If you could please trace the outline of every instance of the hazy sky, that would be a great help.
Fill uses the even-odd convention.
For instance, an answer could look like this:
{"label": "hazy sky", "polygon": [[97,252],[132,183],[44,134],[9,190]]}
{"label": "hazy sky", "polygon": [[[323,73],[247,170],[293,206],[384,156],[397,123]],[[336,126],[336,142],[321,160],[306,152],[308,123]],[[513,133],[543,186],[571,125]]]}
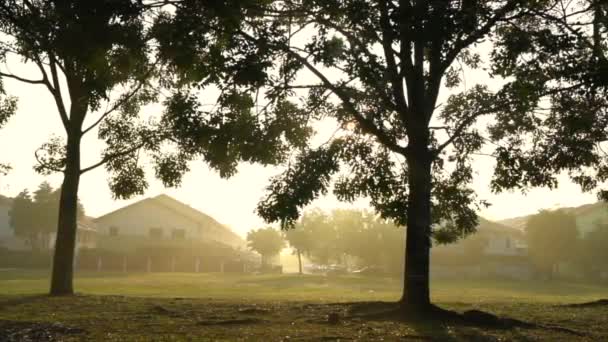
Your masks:
{"label": "hazy sky", "polygon": [[[215,172],[208,169],[204,163],[198,162],[193,165],[190,173],[185,178],[180,189],[164,189],[161,183],[149,177],[150,187],[144,196],[125,201],[114,201],[106,183],[107,176],[103,168],[84,175],[81,181],[80,196],[88,215],[96,217],[143,198],[165,193],[210,215],[243,235],[249,230],[264,225],[263,221],[255,215],[254,211],[257,203],[263,195],[269,178],[278,173],[279,169],[246,164],[240,166],[238,175],[228,180],[221,179]],[[24,188],[35,189],[40,182],[46,179],[55,187],[62,183],[59,175],[44,177],[35,173],[32,168],[35,162],[34,151],[53,134],[63,136],[64,132],[53,101],[44,87],[36,85],[24,85],[15,81],[5,80],[8,93],[19,97],[19,111],[0,132],[0,162],[9,162],[14,168],[7,177],[0,177],[0,194],[14,196]],[[537,189],[525,194],[514,192],[495,195],[489,191],[488,185],[491,178],[493,161],[490,157],[479,157],[476,167],[477,173],[474,185],[480,197],[489,201],[494,205],[480,213],[488,219],[498,219],[533,213],[540,209],[558,206],[575,206],[595,201],[595,195],[583,193],[564,176],[558,190]],[[96,135],[92,134],[83,140],[83,167],[98,160],[102,145],[96,139]],[[327,209],[342,207],[366,207],[366,201],[360,201],[356,205],[341,203],[330,195],[317,201],[312,205]],[[11,67],[12,72],[28,75],[30,70],[20,67]],[[334,127],[330,124],[320,127],[320,130],[333,131]],[[475,73],[466,79],[469,84],[476,83]],[[151,111],[158,111],[161,107],[153,107]]]}

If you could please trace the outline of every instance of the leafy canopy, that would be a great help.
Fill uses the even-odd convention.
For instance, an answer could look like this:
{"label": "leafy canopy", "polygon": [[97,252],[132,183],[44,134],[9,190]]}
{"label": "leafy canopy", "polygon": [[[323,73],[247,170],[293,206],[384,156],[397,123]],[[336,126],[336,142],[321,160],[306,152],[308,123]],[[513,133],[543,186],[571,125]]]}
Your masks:
{"label": "leafy canopy", "polygon": [[[516,187],[524,189],[533,186],[557,187],[558,175],[565,173],[586,192],[601,188],[608,178],[608,166],[605,152],[606,148],[608,120],[608,50],[608,5],[605,1],[585,0],[581,1],[548,1],[552,6],[546,11],[535,10],[532,17],[518,18],[513,25],[503,27],[495,39],[496,48],[492,56],[494,73],[509,80],[502,95],[516,105],[515,115],[498,117],[498,124],[491,132],[491,138],[498,146],[496,150],[497,166],[493,186],[497,190]],[[598,194],[601,199],[608,199],[608,192],[600,190]]]}
{"label": "leafy canopy", "polygon": [[285,241],[279,231],[270,227],[249,231],[246,239],[248,248],[260,254],[265,258],[266,257],[277,255],[285,246]]}
{"label": "leafy canopy", "polygon": [[544,210],[529,218],[525,228],[528,247],[530,258],[541,270],[552,274],[554,265],[559,263],[572,260],[578,239],[578,233],[575,216],[563,210],[550,211]]}
{"label": "leafy canopy", "polygon": [[[479,53],[483,42],[511,24],[515,18],[528,17],[551,6],[546,2],[512,0],[502,1],[325,1],[308,0],[275,2],[264,9],[270,25],[282,27],[285,34],[269,41],[267,35],[247,31],[241,34],[276,51],[282,64],[282,88],[303,99],[299,106],[310,111],[315,119],[330,119],[338,124],[337,132],[325,143],[298,151],[285,172],[271,181],[266,198],[258,206],[258,213],[268,221],[280,221],[284,227],[294,225],[304,207],[321,195],[331,191],[341,200],[350,201],[360,197],[369,198],[372,206],[384,218],[405,226],[410,214],[410,197],[415,175],[431,182],[430,198],[419,199],[416,205],[426,206],[430,200],[432,235],[440,242],[451,241],[473,231],[477,223],[476,209],[487,204],[477,198],[470,186],[474,176],[473,163],[475,154],[483,153],[493,120],[483,119],[487,115],[505,122],[518,110],[517,103],[482,85],[465,86],[463,75],[492,62]],[[440,97],[441,90],[449,90],[452,95]]]}

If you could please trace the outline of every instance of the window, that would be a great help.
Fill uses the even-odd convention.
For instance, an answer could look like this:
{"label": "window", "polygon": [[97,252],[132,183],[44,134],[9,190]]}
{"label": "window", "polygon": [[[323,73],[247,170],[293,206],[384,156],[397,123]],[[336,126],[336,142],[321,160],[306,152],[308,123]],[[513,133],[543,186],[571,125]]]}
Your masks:
{"label": "window", "polygon": [[112,236],[118,236],[119,228],[115,226],[111,226],[109,230],[109,235]]}
{"label": "window", "polygon": [[511,242],[510,238],[507,237],[505,243],[507,249],[510,249],[511,247]]}
{"label": "window", "polygon": [[163,232],[162,228],[150,228],[149,231],[149,236],[150,238],[159,239],[163,237]]}
{"label": "window", "polygon": [[172,238],[177,240],[178,239],[185,239],[185,230],[183,229],[174,229],[172,232]]}

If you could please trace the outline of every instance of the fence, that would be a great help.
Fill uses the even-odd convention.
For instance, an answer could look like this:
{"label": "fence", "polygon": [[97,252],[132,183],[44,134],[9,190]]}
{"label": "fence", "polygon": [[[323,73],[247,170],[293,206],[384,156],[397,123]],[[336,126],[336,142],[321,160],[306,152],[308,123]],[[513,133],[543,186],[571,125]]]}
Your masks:
{"label": "fence", "polygon": [[192,272],[196,273],[203,272],[242,273],[247,272],[250,268],[248,263],[238,260],[231,260],[220,257],[203,256],[175,255],[115,254],[101,253],[82,253],[76,260],[76,268],[79,270],[111,272]]}
{"label": "fence", "polygon": [[[140,251],[131,254],[121,253],[113,253],[97,250],[83,250],[76,254],[75,263],[75,269],[85,271],[122,272],[205,272],[240,273],[249,272],[252,268],[249,262],[239,260],[232,256],[215,256],[187,255],[176,253],[144,253]],[[0,268],[49,269],[52,264],[52,251],[22,251],[0,250]]]}

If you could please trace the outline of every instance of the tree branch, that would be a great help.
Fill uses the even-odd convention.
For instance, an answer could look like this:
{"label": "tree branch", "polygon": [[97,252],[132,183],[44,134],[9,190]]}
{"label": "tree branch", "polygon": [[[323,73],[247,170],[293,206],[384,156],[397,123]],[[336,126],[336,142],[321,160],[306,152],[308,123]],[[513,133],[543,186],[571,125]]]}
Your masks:
{"label": "tree branch", "polygon": [[382,1],[380,5],[381,17],[382,41],[382,45],[388,68],[386,71],[391,80],[392,87],[391,88],[392,93],[397,106],[397,111],[407,127],[408,117],[408,104],[405,98],[403,83],[401,76],[401,72],[398,67],[396,62],[392,45],[395,39],[390,22],[388,8],[386,1]]}
{"label": "tree branch", "polygon": [[40,84],[44,85],[44,79],[36,80],[27,79],[19,76],[7,73],[1,72],[0,71],[0,76],[17,80],[21,82],[32,84]]}
{"label": "tree branch", "polygon": [[124,156],[132,153],[142,148],[145,144],[146,143],[142,142],[141,143],[129,149],[122,151],[106,155],[98,162],[90,166],[83,169],[81,169],[80,173],[81,175],[93,170],[99,167],[116,158]]}
{"label": "tree branch", "polygon": [[86,134],[101,123],[105,118],[135,96],[143,86],[144,82],[139,82],[137,86],[126,96],[121,99],[116,101],[113,106],[108,109],[92,124],[83,131],[82,136]]}
{"label": "tree branch", "polygon": [[55,56],[49,54],[49,62],[52,78],[52,87],[53,91],[51,92],[55,101],[65,130],[69,135],[70,121],[63,99],[56,65],[56,61]]}

